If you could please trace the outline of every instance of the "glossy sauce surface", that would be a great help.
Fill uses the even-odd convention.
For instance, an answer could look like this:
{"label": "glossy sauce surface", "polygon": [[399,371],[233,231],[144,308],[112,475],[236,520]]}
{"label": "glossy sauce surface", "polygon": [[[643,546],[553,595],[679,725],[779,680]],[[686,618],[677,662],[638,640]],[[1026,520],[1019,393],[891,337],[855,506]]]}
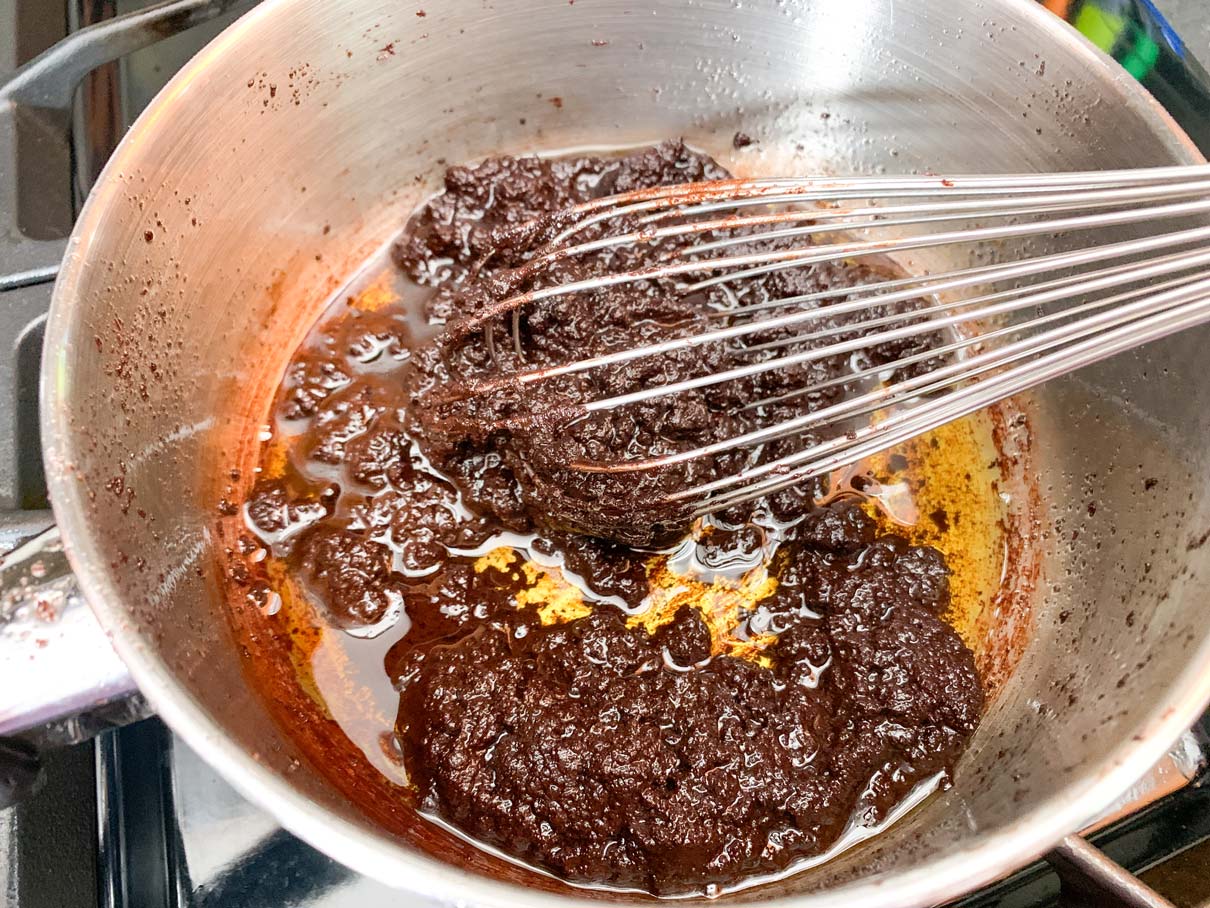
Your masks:
{"label": "glossy sauce surface", "polygon": [[[511,858],[577,884],[666,894],[717,893],[795,869],[855,832],[875,829],[903,802],[944,783],[977,721],[985,697],[970,647],[1007,566],[1000,473],[988,415],[951,426],[827,483],[688,527],[688,536],[608,540],[573,532],[620,525],[583,509],[593,495],[565,495],[553,511],[507,471],[534,452],[531,438],[436,440],[425,436],[436,425],[417,398],[444,384],[450,360],[432,324],[450,315],[460,254],[477,255],[459,220],[485,221],[470,205],[441,212],[464,189],[507,212],[497,216],[519,219],[536,195],[532,181],[514,188],[520,213],[507,214],[509,165],[459,170],[396,248],[396,262],[374,262],[339,296],[296,355],[274,405],[258,481],[243,510],[249,531],[236,544],[247,620],[286,650],[300,696],[293,706],[333,722],[365,758],[332,774],[357,799],[356,780],[374,772],[401,803]],[[868,270],[815,274],[810,280],[860,284]],[[617,159],[581,159],[567,185]],[[661,152],[708,174],[709,164],[682,149]],[[427,222],[454,226],[416,252]],[[545,338],[560,357],[565,322]],[[568,190],[546,192],[547,204],[562,207]]]}

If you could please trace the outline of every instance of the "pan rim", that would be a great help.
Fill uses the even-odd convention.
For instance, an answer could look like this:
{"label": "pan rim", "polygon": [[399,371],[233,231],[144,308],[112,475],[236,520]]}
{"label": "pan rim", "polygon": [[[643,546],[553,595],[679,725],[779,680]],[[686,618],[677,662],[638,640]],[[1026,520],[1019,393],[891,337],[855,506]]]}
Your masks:
{"label": "pan rim", "polygon": [[[123,188],[115,176],[126,168],[142,137],[168,116],[189,82],[256,33],[261,25],[283,15],[299,0],[264,0],[195,56],[144,111],[110,159],[78,219],[68,244],[47,322],[40,390],[41,428],[50,498],[69,558],[85,596],[135,680],[160,715],[201,756],[246,798],[272,815],[289,831],[351,868],[387,884],[430,897],[509,908],[600,908],[601,900],[562,894],[539,893],[464,870],[393,841],[387,833],[333,814],[242,749],[147,646],[126,612],[115,604],[122,599],[87,514],[87,491],[78,473],[62,467],[75,461],[78,448],[58,377],[76,345],[78,284],[89,263],[90,242],[106,212],[108,198]],[[1210,635],[1181,674],[1162,715],[1119,744],[1111,754],[1075,785],[967,848],[896,873],[879,875],[831,889],[759,902],[771,908],[845,908],[852,905],[925,907],[959,897],[1037,858],[1109,804],[1156,763],[1210,703]],[[1084,61],[1121,100],[1173,141],[1174,158],[1196,163],[1206,160],[1165,109],[1107,55],[1031,0],[987,0],[988,12],[1002,11],[1026,20],[1031,27],[1053,32],[1057,47]]]}

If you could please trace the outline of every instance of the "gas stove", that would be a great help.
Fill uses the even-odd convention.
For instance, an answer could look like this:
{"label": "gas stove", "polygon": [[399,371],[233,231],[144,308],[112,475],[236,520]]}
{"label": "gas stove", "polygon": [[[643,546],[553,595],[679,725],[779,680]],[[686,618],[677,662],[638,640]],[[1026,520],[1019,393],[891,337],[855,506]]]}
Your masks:
{"label": "gas stove", "polygon": [[[128,16],[151,6],[142,0],[0,0],[0,336],[10,351],[0,361],[0,495],[0,553],[50,525],[38,435],[37,387],[43,328],[59,260],[76,214],[109,154],[139,111],[173,73],[253,0],[171,0],[133,20]],[[38,793],[0,814],[0,903],[15,908],[162,908],[221,906],[225,908],[369,908],[399,905],[401,893],[357,875],[293,837],[234,791],[159,720],[151,718],[45,754],[45,783]],[[1028,908],[1058,904],[1210,906],[1210,719],[1209,713],[1159,766],[1079,838],[1068,839],[1064,849],[955,904],[968,908]],[[42,80],[43,94],[4,109],[2,89],[10,73],[69,35],[100,22],[93,39],[45,59],[53,78]],[[1170,48],[1210,57],[1210,10],[1202,0],[1155,0],[1176,28],[1166,32]],[[1201,103],[1180,93],[1184,78],[1179,58],[1154,91],[1173,108]],[[1080,3],[1047,0],[1057,12],[1072,12]]]}

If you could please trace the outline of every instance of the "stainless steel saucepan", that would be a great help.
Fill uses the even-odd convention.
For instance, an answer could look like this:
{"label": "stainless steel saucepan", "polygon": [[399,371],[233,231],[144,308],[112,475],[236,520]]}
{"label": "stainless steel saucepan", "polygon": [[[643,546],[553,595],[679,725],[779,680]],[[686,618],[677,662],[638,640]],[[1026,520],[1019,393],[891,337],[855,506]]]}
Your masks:
{"label": "stainless steel saucepan", "polygon": [[[109,162],[72,235],[47,328],[42,384],[44,459],[57,522],[77,583],[139,687],[165,720],[225,777],[301,837],[351,867],[404,889],[480,906],[595,905],[593,893],[539,893],[453,865],[386,833],[357,811],[300,754],[248,682],[223,599],[215,511],[222,496],[250,478],[258,429],[290,351],[348,270],[390,236],[450,163],[498,152],[635,144],[681,135],[743,172],[1035,171],[1195,162],[1202,158],[1158,106],[1115,64],[1029,0],[693,0],[266,0],[193,59],[149,107]],[[1204,613],[1210,578],[1210,374],[1203,331],[1177,337],[1049,386],[1027,403],[1029,424],[1005,427],[1005,445],[1019,449],[1040,520],[1029,528],[1041,557],[1025,610],[988,617],[1001,636],[1023,641],[1023,654],[961,763],[954,787],[867,844],[803,876],[728,898],[797,906],[921,906],[951,899],[1038,856],[1102,809],[1161,757],[1210,700],[1210,624]],[[9,611],[53,588],[61,605],[72,593],[41,541],[3,563]],[[62,678],[64,691],[94,682],[92,658],[82,655]],[[2,734],[15,728],[13,694],[5,694]],[[730,147],[737,130],[757,140],[741,152]],[[25,691],[27,718],[40,692]],[[112,676],[99,700],[122,687]]]}

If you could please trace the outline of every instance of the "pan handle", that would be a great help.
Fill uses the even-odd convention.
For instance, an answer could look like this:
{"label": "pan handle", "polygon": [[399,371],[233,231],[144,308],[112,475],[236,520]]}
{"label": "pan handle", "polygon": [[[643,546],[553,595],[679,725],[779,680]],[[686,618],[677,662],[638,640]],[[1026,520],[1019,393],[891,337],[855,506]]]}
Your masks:
{"label": "pan handle", "polygon": [[151,712],[80,591],[65,554],[58,529],[52,526],[0,557],[0,807],[34,791],[38,782],[38,750],[85,741],[105,729],[146,717]]}
{"label": "pan handle", "polygon": [[66,112],[70,109],[77,86],[93,69],[234,9],[245,11],[255,5],[258,0],[164,0],[149,7],[91,25],[73,33],[18,69],[0,85],[0,102],[11,102],[25,106]]}

